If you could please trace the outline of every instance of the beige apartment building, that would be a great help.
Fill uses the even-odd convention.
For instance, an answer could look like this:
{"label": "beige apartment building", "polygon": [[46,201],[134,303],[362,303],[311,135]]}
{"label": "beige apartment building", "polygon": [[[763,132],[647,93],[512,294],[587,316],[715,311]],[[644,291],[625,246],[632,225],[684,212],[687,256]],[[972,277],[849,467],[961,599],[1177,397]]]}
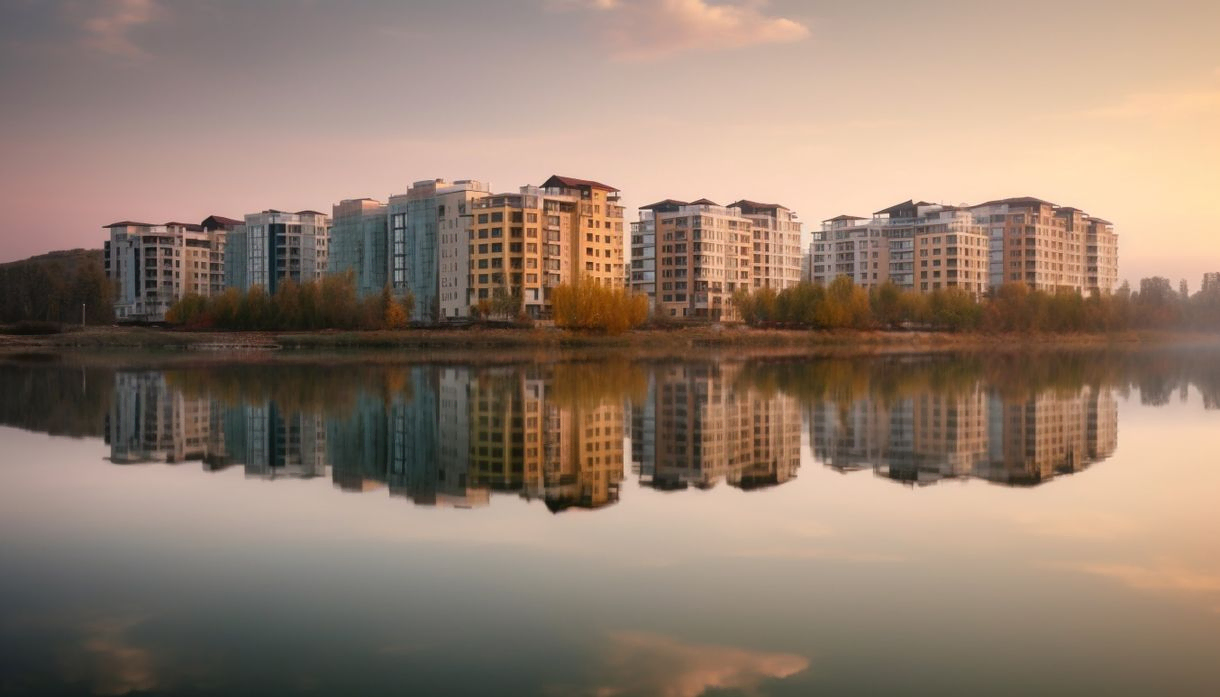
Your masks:
{"label": "beige apartment building", "polygon": [[795,213],[782,205],[762,203],[743,199],[729,205],[750,221],[752,227],[751,264],[753,289],[770,288],[778,291],[798,285],[801,280],[801,270],[803,262],[802,229]]}
{"label": "beige apartment building", "polygon": [[844,215],[824,221],[820,232],[815,233],[809,254],[809,278],[822,285],[844,275],[867,289],[888,281],[906,289],[926,292],[941,288],[960,287],[978,296],[1004,283],[1021,282],[1040,290],[1112,291],[1117,280],[1117,237],[1111,224],[1069,207],[1062,207],[1034,198],[1016,198],[993,201],[975,206],[953,206],[911,200],[877,212],[869,219]]}
{"label": "beige apartment building", "polygon": [[956,207],[909,200],[876,212],[870,219],[844,215],[824,221],[821,233],[815,234],[811,250],[810,270],[813,282],[826,284],[838,277],[845,276],[866,289],[889,282],[905,289],[926,292],[943,288],[958,287],[977,296],[987,291],[988,238],[985,230],[969,211]]}
{"label": "beige apartment building", "polygon": [[1079,209],[1059,206],[1033,197],[1018,197],[987,202],[970,208],[978,221],[987,228],[990,241],[989,282],[992,287],[1020,282],[1033,289],[1052,292],[1064,289],[1088,294],[1094,290],[1104,294],[1112,292],[1117,281],[1117,237],[1110,223],[1087,215]]}
{"label": "beige apartment building", "polygon": [[752,253],[754,221],[744,216],[739,208],[721,206],[707,199],[688,202],[667,199],[641,208],[639,221],[633,228],[633,264],[632,287],[636,292],[649,293],[654,314],[662,317],[684,319],[737,320],[738,316],[732,301],[733,294],[740,289],[752,289]]}
{"label": "beige apartment building", "polygon": [[222,292],[225,286],[226,241],[229,234],[242,228],[242,221],[212,215],[199,224],[169,222],[162,224],[122,221],[105,226],[110,238],[103,244],[104,270],[116,285],[115,310],[116,318],[121,321],[161,322],[172,305],[187,295],[210,296]]}
{"label": "beige apartment building", "polygon": [[553,175],[539,187],[525,186],[518,193],[488,195],[472,202],[471,213],[473,218],[468,235],[469,266],[467,300],[470,307],[503,295],[520,298],[521,310],[531,317],[548,317],[551,311],[550,294],[553,287],[589,280],[607,287],[623,287],[626,277],[623,242],[623,210],[616,188],[593,181]]}
{"label": "beige apartment building", "polygon": [[804,251],[800,242],[800,224],[794,212],[779,204],[761,204],[756,201],[743,199],[727,206],[740,211],[749,220],[752,227],[752,246],[750,250],[750,270],[754,289],[770,288],[777,292],[800,284],[800,267],[803,261]]}

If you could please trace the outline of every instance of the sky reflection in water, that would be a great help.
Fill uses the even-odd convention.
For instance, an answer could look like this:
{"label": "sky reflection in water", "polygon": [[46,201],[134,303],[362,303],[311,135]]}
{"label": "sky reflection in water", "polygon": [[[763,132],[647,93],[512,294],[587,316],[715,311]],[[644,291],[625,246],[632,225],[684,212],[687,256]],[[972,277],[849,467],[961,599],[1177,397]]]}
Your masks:
{"label": "sky reflection in water", "polygon": [[96,366],[69,361],[0,363],[1,476],[0,693],[185,694],[190,692],[647,695],[863,693],[994,693],[1214,694],[1220,681],[1212,656],[1220,638],[1220,567],[1215,538],[1220,477],[1211,458],[1220,393],[1220,360],[1208,353],[1075,354],[797,361],[760,360],[471,365],[208,365]]}

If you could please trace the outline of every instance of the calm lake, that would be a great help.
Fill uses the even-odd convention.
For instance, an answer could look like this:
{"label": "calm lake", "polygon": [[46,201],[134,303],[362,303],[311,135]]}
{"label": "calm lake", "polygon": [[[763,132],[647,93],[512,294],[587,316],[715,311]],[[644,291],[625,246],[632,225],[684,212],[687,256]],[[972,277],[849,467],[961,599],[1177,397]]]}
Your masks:
{"label": "calm lake", "polygon": [[793,360],[735,354],[663,362],[619,359],[411,364],[378,353],[231,361],[219,356],[16,356],[0,359],[0,694],[157,694],[666,695],[1218,695],[1220,685],[1220,352],[1212,350],[1019,353]]}

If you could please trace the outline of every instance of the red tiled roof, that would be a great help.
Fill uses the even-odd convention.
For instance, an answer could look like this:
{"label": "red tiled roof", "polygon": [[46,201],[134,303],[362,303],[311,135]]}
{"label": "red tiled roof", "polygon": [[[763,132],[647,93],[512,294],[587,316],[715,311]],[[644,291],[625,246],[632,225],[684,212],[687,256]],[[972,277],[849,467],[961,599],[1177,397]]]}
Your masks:
{"label": "red tiled roof", "polygon": [[243,225],[245,221],[216,215],[212,215],[205,219],[200,223],[206,227],[210,222],[222,226]]}
{"label": "red tiled roof", "polygon": [[601,183],[595,181],[557,175],[553,175],[540,185],[544,188],[572,188],[576,189],[585,188],[598,189],[611,192],[619,192],[617,188]]}

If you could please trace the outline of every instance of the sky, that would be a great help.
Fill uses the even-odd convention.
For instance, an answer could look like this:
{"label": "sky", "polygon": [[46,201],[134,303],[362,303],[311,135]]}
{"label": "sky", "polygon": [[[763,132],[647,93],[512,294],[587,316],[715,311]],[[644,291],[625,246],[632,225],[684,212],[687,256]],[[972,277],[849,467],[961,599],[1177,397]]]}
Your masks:
{"label": "sky", "polygon": [[326,210],[344,197],[388,198],[418,180],[474,178],[505,192],[559,174],[600,180],[620,188],[629,210],[662,198],[776,201],[798,211],[807,232],[838,213],[865,215],[909,198],[956,204],[1027,195],[1078,208],[1116,223],[1122,279],[1162,274],[1197,289],[1202,272],[1220,270],[1220,244],[1212,209],[1220,197],[1220,6],[1213,0],[927,0],[919,2],[844,0],[297,0],[0,0],[0,201],[7,215],[0,231],[0,262],[62,248],[102,246],[104,225],[123,219],[197,221],[212,213],[234,217],[269,208]]}

